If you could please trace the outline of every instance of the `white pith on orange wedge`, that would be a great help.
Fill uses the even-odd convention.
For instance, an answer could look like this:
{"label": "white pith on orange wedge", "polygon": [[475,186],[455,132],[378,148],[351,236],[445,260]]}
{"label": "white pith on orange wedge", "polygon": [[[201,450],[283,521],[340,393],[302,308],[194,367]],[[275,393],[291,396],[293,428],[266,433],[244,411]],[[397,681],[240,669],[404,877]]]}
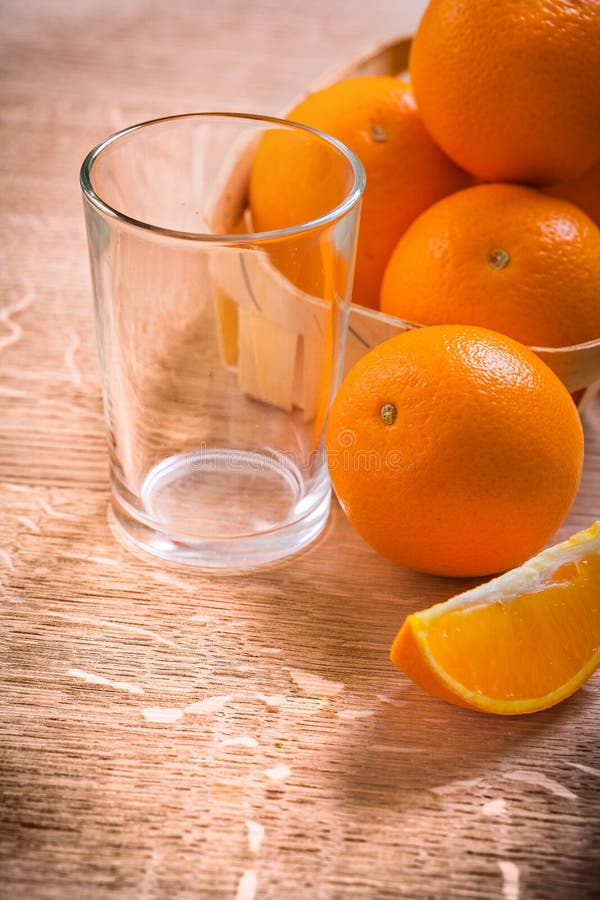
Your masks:
{"label": "white pith on orange wedge", "polygon": [[433,694],[455,704],[486,712],[507,715],[530,713],[555,705],[576,691],[593,673],[600,664],[600,521],[568,540],[542,552],[520,567],[449,600],[407,617],[392,646],[391,661],[414,681]]}

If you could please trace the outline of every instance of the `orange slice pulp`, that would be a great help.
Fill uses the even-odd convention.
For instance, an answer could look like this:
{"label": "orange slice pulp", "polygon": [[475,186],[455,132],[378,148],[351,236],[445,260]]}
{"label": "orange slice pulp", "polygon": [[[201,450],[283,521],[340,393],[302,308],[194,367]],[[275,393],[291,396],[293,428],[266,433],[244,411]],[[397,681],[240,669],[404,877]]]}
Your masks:
{"label": "orange slice pulp", "polygon": [[530,713],[555,705],[576,691],[600,665],[600,521],[568,540],[542,552],[520,567],[449,600],[407,617],[392,646],[391,661],[414,681],[433,694],[455,704],[486,712],[507,715]]}

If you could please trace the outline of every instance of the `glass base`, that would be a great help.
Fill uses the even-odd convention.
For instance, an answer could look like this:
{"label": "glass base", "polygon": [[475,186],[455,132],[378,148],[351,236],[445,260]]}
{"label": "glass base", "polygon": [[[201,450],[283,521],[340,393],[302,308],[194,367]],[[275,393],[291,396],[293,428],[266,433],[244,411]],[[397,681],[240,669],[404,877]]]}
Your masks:
{"label": "glass base", "polygon": [[169,561],[214,569],[241,569],[261,565],[299,551],[312,542],[324,528],[329,515],[331,488],[327,477],[309,494],[305,493],[301,472],[286,456],[271,452],[209,448],[168,458],[152,469],[145,480],[140,491],[141,509],[137,508],[125,497],[120,479],[113,477],[113,508],[118,525],[137,546]]}

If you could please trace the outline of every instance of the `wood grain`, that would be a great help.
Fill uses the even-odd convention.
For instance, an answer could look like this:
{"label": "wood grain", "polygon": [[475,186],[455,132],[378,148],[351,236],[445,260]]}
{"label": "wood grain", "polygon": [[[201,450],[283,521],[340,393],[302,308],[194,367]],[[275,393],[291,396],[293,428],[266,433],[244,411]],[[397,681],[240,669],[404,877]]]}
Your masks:
{"label": "wood grain", "polygon": [[[448,597],[467,584],[415,575],[381,560],[360,541],[337,508],[321,541],[296,559],[249,574],[208,576],[133,554],[114,538],[107,516],[108,488],[88,272],[77,178],[79,163],[92,144],[119,127],[158,115],[213,107],[273,113],[318,75],[378,41],[413,30],[424,3],[380,0],[321,3],[229,0],[156,4],[148,0],[8,1],[1,7],[2,125],[0,184],[2,235],[0,339],[0,572],[2,579],[0,779],[0,895],[9,898],[337,898],[520,898],[582,900],[599,896],[600,684],[597,676],[568,702],[536,716],[507,720],[477,715],[433,700],[398,674],[386,659],[391,640],[408,610]],[[595,399],[584,413],[588,455],[580,494],[560,538],[598,518],[600,495],[600,403]]]}

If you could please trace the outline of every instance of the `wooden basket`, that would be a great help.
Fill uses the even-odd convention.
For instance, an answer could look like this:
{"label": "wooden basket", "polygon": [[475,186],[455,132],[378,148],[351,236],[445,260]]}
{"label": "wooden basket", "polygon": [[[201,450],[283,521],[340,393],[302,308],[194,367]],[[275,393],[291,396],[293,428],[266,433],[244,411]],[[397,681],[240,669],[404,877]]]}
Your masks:
{"label": "wooden basket", "polygon": [[[237,369],[240,389],[245,393],[283,409],[303,408],[305,420],[314,417],[319,346],[311,359],[302,357],[301,345],[316,344],[315,322],[320,329],[326,318],[326,305],[317,299],[303,294],[268,263],[253,264],[253,272],[248,272],[248,251],[241,250],[239,267],[233,266],[230,251],[223,254],[222,263],[213,273],[217,287],[217,310],[224,362]],[[600,387],[600,339],[582,344],[558,348],[532,348],[551,368],[574,396],[580,409]],[[283,116],[306,95],[345,78],[375,75],[399,75],[407,71],[411,37],[402,37],[380,45],[332,71],[314,83],[284,111]],[[232,149],[232,156],[224,168],[224,178],[217,193],[212,220],[213,231],[225,233],[243,216],[255,144]],[[348,371],[368,350],[392,336],[419,326],[401,319],[353,304],[350,311],[344,371]],[[258,313],[252,299],[257,296],[264,298]],[[294,312],[281,315],[284,307]],[[276,381],[268,373],[279,373]]]}

